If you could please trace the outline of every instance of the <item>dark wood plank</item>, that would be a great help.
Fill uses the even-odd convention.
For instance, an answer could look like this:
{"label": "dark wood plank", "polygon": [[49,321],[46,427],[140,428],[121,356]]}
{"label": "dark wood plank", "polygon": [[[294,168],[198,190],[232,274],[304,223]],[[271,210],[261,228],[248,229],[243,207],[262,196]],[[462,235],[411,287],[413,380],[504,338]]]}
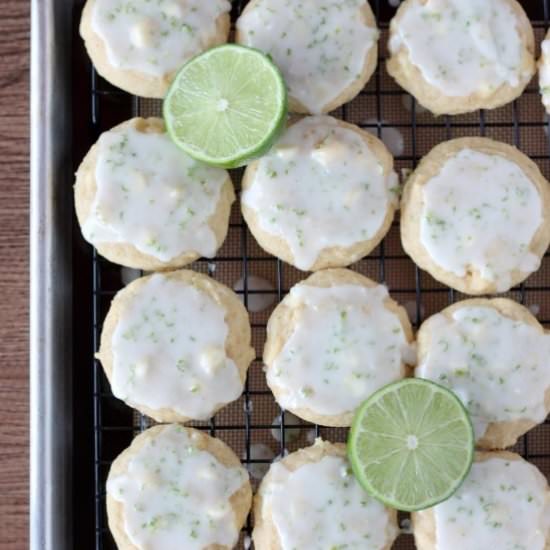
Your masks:
{"label": "dark wood plank", "polygon": [[0,256],[2,263],[0,270],[0,296],[3,304],[0,310],[0,488],[0,516],[4,522],[0,532],[0,548],[5,549],[28,548],[28,315],[28,237],[29,187],[28,183],[29,139],[29,66],[30,8],[28,0],[3,0],[0,21],[0,157],[2,165],[0,172]]}

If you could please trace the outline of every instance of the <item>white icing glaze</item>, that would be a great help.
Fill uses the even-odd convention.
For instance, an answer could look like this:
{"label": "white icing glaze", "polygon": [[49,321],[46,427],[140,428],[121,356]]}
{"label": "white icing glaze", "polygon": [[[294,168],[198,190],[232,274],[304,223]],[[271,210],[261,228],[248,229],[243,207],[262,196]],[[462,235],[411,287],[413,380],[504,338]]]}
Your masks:
{"label": "white icing glaze", "polygon": [[[275,458],[275,454],[270,447],[262,443],[250,444],[250,452],[249,457],[246,456],[246,452],[243,452],[242,459],[246,460],[248,457],[251,461],[263,460],[267,460],[271,461]],[[267,472],[270,466],[270,462],[250,462],[246,467],[251,477],[257,480],[261,480]]]}
{"label": "white icing glaze", "polygon": [[404,46],[407,50],[409,59],[421,72],[424,79],[431,85],[441,90],[448,96],[466,96],[476,92],[490,94],[502,84],[516,86],[526,77],[521,73],[522,45],[518,30],[518,18],[508,3],[501,0],[410,0],[399,21],[392,21],[393,34],[388,46],[394,55]]}
{"label": "white icing glaze", "polygon": [[216,209],[222,187],[228,176],[226,171],[198,163],[177,148],[166,134],[140,132],[131,126],[120,130],[105,132],[99,139],[95,178],[97,189],[90,213],[83,225],[83,234],[91,243],[114,242],[132,244],[141,252],[166,262],[188,251],[194,251],[204,256],[211,257],[215,255],[217,247],[216,237],[207,222]]}
{"label": "white icing glaze", "polygon": [[216,20],[221,15],[230,11],[231,4],[226,0],[131,0],[95,0],[92,15],[92,29],[104,42],[110,64],[121,69],[132,70],[154,76],[163,76],[176,70],[188,60],[205,49],[216,35]]}
{"label": "white icing glaze", "polygon": [[[368,132],[382,140],[390,152],[395,156],[399,156],[403,155],[404,149],[404,137],[400,130],[394,127],[385,125],[380,130],[380,137],[379,135],[378,128],[374,127],[365,128]],[[378,124],[378,119],[374,118],[370,118],[365,121],[366,125]],[[383,119],[381,122],[387,124]]]}
{"label": "white icing glaze", "polygon": [[272,464],[270,471],[270,483],[261,486],[260,493],[263,499],[263,507],[271,510],[271,517],[280,540],[282,550],[304,549],[313,550],[323,550],[340,548],[362,550],[382,550],[396,535],[395,527],[390,523],[389,514],[382,504],[371,498],[363,491],[355,479],[345,458],[333,456],[325,456],[319,462],[302,465],[292,473],[281,463]]}
{"label": "white icing glaze", "polygon": [[[277,294],[272,283],[265,279],[254,275],[248,275],[247,280],[247,291],[248,293],[246,306],[249,311],[255,313],[263,311],[273,305],[277,299]],[[244,305],[244,277],[240,277],[234,284],[234,290],[240,294],[237,295]]]}
{"label": "white icing glaze", "polygon": [[255,212],[262,230],[287,242],[293,255],[295,265],[302,270],[310,269],[323,249],[336,246],[348,247],[358,242],[370,240],[380,230],[390,206],[395,200],[398,185],[396,173],[384,174],[382,165],[361,137],[355,131],[338,126],[336,119],[326,116],[305,117],[288,129],[269,153],[258,161],[257,170],[252,183],[242,194],[242,202]]}
{"label": "white icing glaze", "polygon": [[367,55],[378,39],[378,30],[366,25],[360,11],[366,0],[304,0],[297,2],[290,0],[260,0],[253,9],[249,10],[238,19],[237,26],[241,34],[240,40],[243,44],[260,49],[270,54],[283,73],[287,84],[290,96],[296,99],[312,113],[318,113],[361,76]]}
{"label": "white icing glaze", "polygon": [[546,39],[541,43],[541,50],[542,54],[539,69],[539,85],[543,103],[546,109],[546,111],[550,113],[550,40]]}
{"label": "white icing glaze", "polygon": [[186,430],[176,425],[170,425],[143,446],[130,460],[126,472],[117,476],[110,476],[107,483],[107,492],[114,499],[123,504],[124,529],[134,545],[141,549],[152,548],[166,550],[202,550],[216,544],[232,547],[237,541],[239,533],[235,525],[235,516],[229,499],[248,478],[243,468],[227,468],[208,452],[198,449],[193,438]]}
{"label": "white icing glaze", "polygon": [[233,401],[241,394],[243,387],[236,364],[226,356],[225,345],[228,329],[225,319],[225,310],[208,295],[192,286],[169,279],[163,275],[158,274],[152,276],[139,290],[121,314],[112,339],[113,363],[112,388],[114,395],[132,404],[146,406],[152,409],[170,408],[182,415],[199,420],[209,419],[217,406]]}
{"label": "white icing glaze", "polygon": [[528,249],[542,221],[542,201],[535,185],[517,164],[499,155],[483,153],[468,149],[463,149],[445,162],[440,172],[423,186],[423,203],[420,232],[421,242],[435,263],[443,269],[460,277],[464,277],[469,268],[479,271],[482,278],[495,283],[498,291],[508,290],[511,283],[511,271],[515,270],[530,273],[539,268],[540,259]]}
{"label": "white icing glaze", "polygon": [[458,395],[468,409],[478,438],[484,434],[489,423],[527,419],[540,423],[547,417],[544,403],[546,391],[550,388],[550,336],[528,324],[510,319],[491,307],[467,306],[456,310],[450,319],[440,313],[427,320],[423,327],[431,335],[429,349],[416,370],[416,376],[430,379],[451,389]]}
{"label": "white icing glaze", "polygon": [[418,304],[416,301],[412,300],[404,303],[403,306],[407,313],[409,319],[413,324],[416,323],[418,319],[422,320],[425,316],[425,306],[422,304]]}
{"label": "white icing glaze", "polygon": [[469,475],[464,483],[452,497],[434,508],[436,539],[436,550],[455,550],[459,548],[470,550],[544,550],[546,537],[550,534],[550,496],[545,478],[534,466],[524,461],[510,460],[499,457],[495,457],[482,462],[474,463]]}
{"label": "white icing glaze", "polygon": [[309,444],[313,444],[315,441],[317,437],[317,431],[314,427],[306,432],[306,440]]}
{"label": "white icing glaze", "polygon": [[410,518],[402,518],[400,521],[400,530],[401,534],[413,534],[412,525]]}
{"label": "white icing glaze", "polygon": [[399,317],[385,307],[384,300],[388,299],[387,289],[381,285],[371,288],[355,285],[343,285],[323,288],[300,284],[292,288],[290,295],[290,304],[296,309],[294,329],[281,351],[267,370],[267,380],[272,387],[278,387],[282,394],[277,398],[282,407],[293,409],[307,408],[319,414],[336,415],[352,411],[365,399],[379,388],[402,377],[404,357],[408,345]]}

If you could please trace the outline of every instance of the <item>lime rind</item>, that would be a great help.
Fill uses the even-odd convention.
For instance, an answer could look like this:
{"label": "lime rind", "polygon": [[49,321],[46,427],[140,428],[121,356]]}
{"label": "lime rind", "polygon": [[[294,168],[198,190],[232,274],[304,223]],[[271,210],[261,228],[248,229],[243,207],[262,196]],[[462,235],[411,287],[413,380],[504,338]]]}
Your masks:
{"label": "lime rind", "polygon": [[[473,427],[467,410],[458,397],[447,389],[430,381],[410,378],[383,387],[366,400],[357,411],[348,438],[348,454],[354,474],[361,485],[372,497],[395,509],[412,512],[426,509],[446,500],[454,494],[469,473],[475,454],[475,439]],[[387,396],[394,395],[406,385],[413,399],[418,399],[411,390],[413,387],[422,388],[425,396],[426,388],[430,389],[432,398],[438,394],[441,398],[439,412],[444,418],[424,417],[430,408],[431,402],[426,404],[423,410],[424,415],[420,415],[415,419],[407,418],[407,411],[413,410],[418,404],[413,407],[404,407],[393,416],[383,407],[373,408]],[[379,421],[385,428],[377,433],[371,432],[373,437],[368,445],[377,444],[381,454],[377,458],[376,467],[386,467],[388,475],[378,480],[375,486],[365,471],[365,462],[360,453],[365,450],[362,436],[365,432],[362,422],[368,409],[381,416]],[[417,459],[418,455],[410,455],[413,460],[405,459],[403,451],[404,434],[409,428],[412,432],[427,423],[432,425],[431,442],[429,429],[423,437],[428,439],[431,454],[420,448],[422,462],[430,468],[420,467]],[[445,481],[431,497],[408,503],[390,496],[402,479],[409,479],[413,489],[420,483],[426,488],[434,484],[438,478]],[[454,454],[454,462],[449,453],[444,453],[446,460],[444,464],[439,461],[434,449],[438,449],[438,444],[440,451],[455,447],[459,452]],[[447,441],[443,443],[436,438],[442,433]],[[446,403],[454,411],[444,410],[441,406]],[[464,441],[456,442],[457,436],[464,437]],[[444,468],[454,469],[450,476]],[[417,421],[416,428],[410,424],[413,420]],[[456,412],[449,420],[449,412]]]}
{"label": "lime rind", "polygon": [[[235,168],[244,165],[266,153],[272,146],[286,125],[288,106],[287,88],[282,73],[267,55],[257,49],[233,44],[224,44],[210,49],[194,57],[182,67],[172,83],[163,103],[163,114],[168,133],[173,141],[184,151],[195,159],[211,165],[223,168]],[[213,114],[211,106],[212,98],[208,95],[210,91],[237,84],[231,81],[232,75],[224,79],[223,61],[230,54],[240,56],[247,64],[252,74],[251,83],[260,70],[271,73],[268,83],[272,86],[273,104],[266,105],[259,95],[241,93],[234,98],[237,103],[246,97],[248,102],[257,100],[256,111],[232,112],[233,122],[237,117],[242,119],[240,125],[230,125],[227,116],[216,119],[227,124],[213,135],[215,128],[211,125],[202,123],[193,125],[195,137],[203,141],[203,148],[185,141],[178,135],[177,128],[185,119],[196,120],[201,113],[206,117]],[[223,156],[209,154],[204,150],[211,144],[223,140],[232,140],[237,144],[239,136],[235,136],[235,126],[246,127],[246,133],[253,137],[255,131],[257,136],[248,146],[235,148],[238,152]],[[254,115],[258,114],[257,121],[266,120],[265,114],[269,109],[273,111],[270,115],[270,124],[254,128]],[[193,79],[210,81],[208,91],[200,86],[193,87]],[[180,105],[187,102],[194,107],[192,111],[187,112]],[[242,92],[248,83],[238,82]],[[181,87],[183,80],[186,86],[184,92]],[[254,67],[249,67],[253,63],[257,63]]]}

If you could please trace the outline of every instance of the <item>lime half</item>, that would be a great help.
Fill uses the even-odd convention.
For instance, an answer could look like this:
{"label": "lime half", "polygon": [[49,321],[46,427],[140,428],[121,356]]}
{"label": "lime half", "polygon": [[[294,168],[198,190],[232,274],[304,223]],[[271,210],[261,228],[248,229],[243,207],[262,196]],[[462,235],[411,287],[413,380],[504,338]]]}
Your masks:
{"label": "lime half", "polygon": [[213,48],[194,58],[184,65],[176,77],[164,101],[164,117],[169,134],[175,143],[193,158],[215,166],[231,168],[243,165],[266,152],[271,146],[285,124],[287,111],[287,95],[285,82],[279,70],[266,55],[257,50],[232,44],[227,44]]}
{"label": "lime half", "polygon": [[449,498],[459,487],[470,470],[474,455],[474,434],[468,413],[458,398],[448,390],[434,383],[417,379],[406,379],[382,388],[365,401],[356,413],[348,441],[348,453],[355,476],[366,491],[388,506],[405,511],[416,511],[430,507]]}

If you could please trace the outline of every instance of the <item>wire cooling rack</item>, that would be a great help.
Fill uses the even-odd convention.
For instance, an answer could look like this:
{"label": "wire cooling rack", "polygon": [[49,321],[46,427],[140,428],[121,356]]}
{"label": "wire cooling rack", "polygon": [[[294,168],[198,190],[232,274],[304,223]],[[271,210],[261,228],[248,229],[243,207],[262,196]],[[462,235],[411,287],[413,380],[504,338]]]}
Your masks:
{"label": "wire cooling rack", "polygon": [[[74,346],[79,376],[75,376],[75,444],[74,455],[75,515],[75,538],[79,548],[112,549],[116,547],[108,529],[105,507],[105,482],[111,462],[131,441],[134,436],[152,423],[149,419],[136,413],[113,397],[100,365],[92,356],[98,349],[102,323],[112,298],[119,289],[141,273],[110,264],[84,243],[75,224],[74,266],[76,334]],[[268,315],[292,286],[307,276],[264,252],[258,247],[243,221],[237,203],[233,207],[228,237],[215,260],[198,260],[190,268],[208,274],[236,290],[250,310],[254,346],[258,356],[251,366],[243,396],[220,412],[210,422],[191,424],[227,442],[241,458],[249,470],[255,488],[272,459],[310,444],[318,436],[334,441],[345,441],[346,430],[314,426],[287,414],[278,407],[265,383],[261,357]],[[387,75],[384,66],[389,21],[395,10],[393,0],[370,0],[382,33],[378,68],[366,87],[356,99],[333,113],[337,117],[357,124],[386,141],[395,155],[396,169],[403,180],[424,154],[441,141],[466,135],[491,137],[517,146],[537,162],[546,177],[550,177],[550,143],[548,125],[534,80],[519,100],[499,109],[452,117],[434,117],[426,112]],[[75,10],[74,96],[89,99],[74,106],[75,167],[100,133],[131,116],[160,115],[160,102],[133,97],[109,85],[90,66],[76,31],[80,10]],[[389,286],[391,295],[405,307],[416,328],[424,319],[464,296],[442,285],[417,268],[405,254],[400,243],[398,225],[396,221],[386,238],[372,254],[351,268]],[[530,308],[543,324],[550,325],[550,257],[546,254],[540,271],[506,295]],[[515,449],[550,477],[550,424],[549,420],[523,437]],[[530,0],[523,3],[532,21],[539,45],[549,24],[550,0]],[[414,549],[414,544],[408,530],[407,518],[404,514],[400,519],[403,532],[393,547],[397,550]],[[250,547],[251,523],[249,519],[240,539],[239,548]],[[247,2],[235,0],[232,4],[232,21],[236,19]],[[260,277],[270,283],[271,288],[257,290],[251,277]],[[231,176],[239,192],[242,170],[234,170]],[[257,312],[257,299],[269,306]]]}

